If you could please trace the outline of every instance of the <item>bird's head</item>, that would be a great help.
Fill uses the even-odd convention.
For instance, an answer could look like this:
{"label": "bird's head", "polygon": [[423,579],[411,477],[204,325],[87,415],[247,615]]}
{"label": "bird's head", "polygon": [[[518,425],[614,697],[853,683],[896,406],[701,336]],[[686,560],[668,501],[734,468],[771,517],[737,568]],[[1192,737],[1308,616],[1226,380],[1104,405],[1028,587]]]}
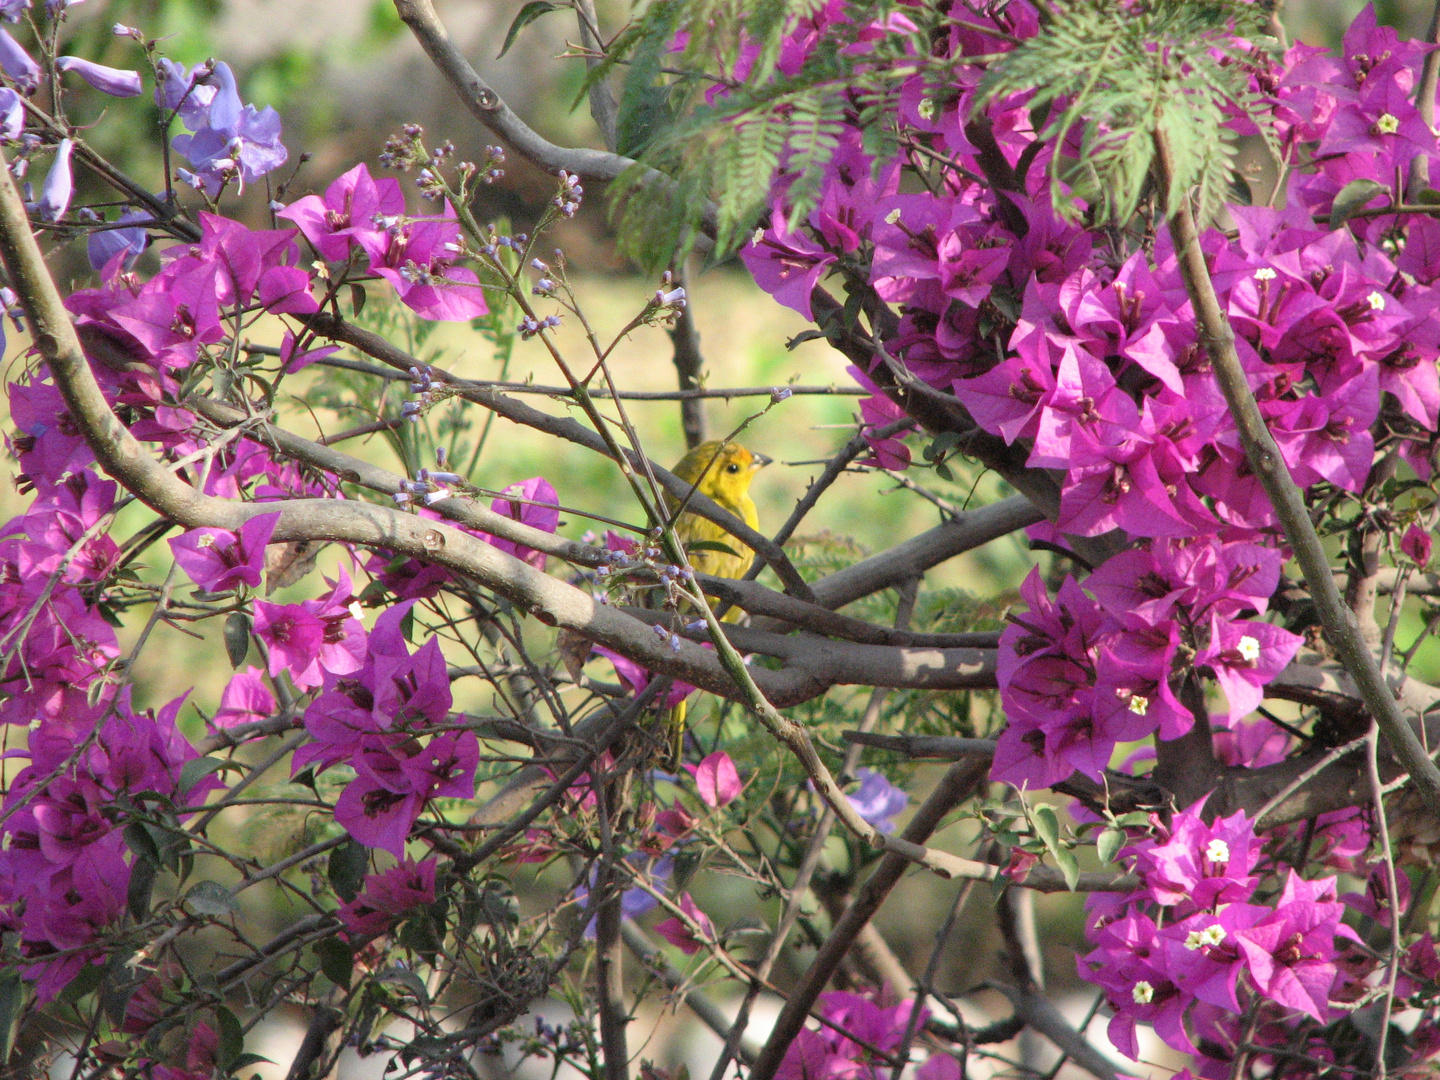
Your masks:
{"label": "bird's head", "polygon": [[690,450],[674,469],[676,475],[697,486],[698,490],[722,505],[733,504],[746,494],[756,471],[771,462],[770,457],[752,452],[739,444],[709,441]]}

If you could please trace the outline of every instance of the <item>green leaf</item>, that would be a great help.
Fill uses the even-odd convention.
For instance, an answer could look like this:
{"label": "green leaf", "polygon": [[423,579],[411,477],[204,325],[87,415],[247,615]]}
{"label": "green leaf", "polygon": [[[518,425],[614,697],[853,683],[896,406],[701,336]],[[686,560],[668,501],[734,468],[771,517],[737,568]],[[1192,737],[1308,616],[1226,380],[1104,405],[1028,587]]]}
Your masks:
{"label": "green leaf", "polygon": [[729,554],[737,558],[743,557],[732,547],[722,541],[702,540],[689,542],[685,546],[687,552],[711,551]]}
{"label": "green leaf", "polygon": [[1041,803],[1032,809],[1031,816],[1036,834],[1043,840],[1047,848],[1054,852],[1061,849],[1060,836],[1060,826],[1057,814],[1052,807]]}
{"label": "green leaf", "polygon": [[405,640],[413,644],[414,640],[415,623],[414,614],[414,607],[409,607],[400,622],[399,628],[402,635]]}
{"label": "green leaf", "polygon": [[365,847],[352,839],[348,839],[345,843],[331,851],[327,865],[327,877],[333,889],[347,903],[355,900],[363,886],[363,881],[369,867],[369,853]]}
{"label": "green leaf", "polygon": [[1079,866],[1074,853],[1061,842],[1059,818],[1053,808],[1042,803],[1033,808],[1031,815],[1036,834],[1041,838],[1063,874],[1069,889],[1073,891],[1078,880]]}
{"label": "green leaf", "polygon": [[233,669],[238,669],[247,656],[250,644],[250,620],[244,612],[235,611],[226,617],[223,632],[227,656]]}
{"label": "green leaf", "polygon": [[314,943],[312,947],[319,962],[321,972],[335,984],[343,989],[350,989],[353,970],[354,956],[352,947],[337,936],[323,939]]}
{"label": "green leaf", "polygon": [[0,969],[0,1068],[7,1063],[24,1004],[24,984],[18,971],[13,968]]}
{"label": "green leaf", "polygon": [[214,1009],[218,1042],[216,1053],[216,1067],[223,1074],[227,1075],[232,1071],[240,1057],[244,1052],[244,1034],[242,1024],[230,1009],[222,1005],[217,1005]]}
{"label": "green leaf", "polygon": [[1122,830],[1114,828],[1106,828],[1096,839],[1097,856],[1102,864],[1107,865],[1113,862],[1118,852],[1127,839],[1126,835]]}
{"label": "green leaf", "polygon": [[187,907],[196,914],[218,917],[240,912],[239,906],[230,890],[217,882],[205,880],[196,883],[186,894],[184,902]]}
{"label": "green leaf", "polygon": [[1428,205],[1440,205],[1440,192],[1433,188],[1427,187],[1419,192],[1415,197],[1415,201],[1421,204]]}
{"label": "green leaf", "polygon": [[1073,852],[1067,849],[1062,849],[1055,852],[1056,861],[1063,875],[1069,890],[1073,892],[1078,882],[1079,872],[1078,862]]}
{"label": "green leaf", "polygon": [[127,909],[135,922],[143,922],[149,914],[153,887],[160,868],[157,860],[137,857],[132,868],[127,889]]}
{"label": "green leaf", "polygon": [[395,984],[412,995],[422,1006],[428,1008],[429,1004],[429,997],[424,982],[413,972],[397,967],[389,967],[382,970],[374,976],[377,981]]}
{"label": "green leaf", "polygon": [[142,823],[132,822],[126,825],[123,831],[124,840],[136,857],[137,863],[141,861],[148,862],[158,868],[161,862],[159,849],[151,834]]}
{"label": "green leaf", "polygon": [[358,317],[365,307],[368,295],[364,286],[358,283],[350,283],[349,288],[353,316]]}
{"label": "green leaf", "polygon": [[1385,186],[1372,179],[1362,178],[1347,183],[1335,196],[1329,218],[1329,228],[1334,229],[1338,228],[1378,195],[1387,190]]}
{"label": "green leaf", "polygon": [[208,756],[189,760],[182,766],[177,791],[182,795],[187,793],[204,778],[216,772],[227,769],[243,769],[239,764],[219,758]]}
{"label": "green leaf", "polygon": [[561,5],[544,0],[533,0],[522,7],[510,25],[503,42],[501,51],[497,55],[497,59],[502,58],[514,43],[519,33],[524,27],[550,12],[560,9]]}

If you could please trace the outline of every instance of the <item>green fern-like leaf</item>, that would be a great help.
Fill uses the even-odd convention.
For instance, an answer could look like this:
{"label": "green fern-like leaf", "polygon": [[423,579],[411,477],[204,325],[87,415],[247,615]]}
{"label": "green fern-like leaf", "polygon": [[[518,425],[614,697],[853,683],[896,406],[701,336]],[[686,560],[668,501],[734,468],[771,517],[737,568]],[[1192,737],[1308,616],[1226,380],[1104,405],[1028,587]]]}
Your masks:
{"label": "green fern-like leaf", "polygon": [[[977,93],[976,108],[1016,95],[1027,95],[1032,115],[1045,117],[1040,137],[1067,149],[1078,132],[1078,153],[1056,153],[1051,164],[1052,200],[1057,209],[1077,216],[1082,202],[1098,220],[1121,223],[1133,215],[1150,183],[1159,139],[1171,156],[1167,189],[1157,193],[1161,211],[1168,216],[1194,191],[1205,214],[1221,203],[1233,168],[1235,140],[1228,124],[1235,108],[1258,114],[1259,103],[1249,91],[1242,34],[1258,32],[1260,15],[1252,4],[1224,2],[1164,2],[1120,6],[1100,0],[1079,0],[1056,9],[1040,34],[995,60]],[[1262,134],[1269,126],[1257,115]]]}

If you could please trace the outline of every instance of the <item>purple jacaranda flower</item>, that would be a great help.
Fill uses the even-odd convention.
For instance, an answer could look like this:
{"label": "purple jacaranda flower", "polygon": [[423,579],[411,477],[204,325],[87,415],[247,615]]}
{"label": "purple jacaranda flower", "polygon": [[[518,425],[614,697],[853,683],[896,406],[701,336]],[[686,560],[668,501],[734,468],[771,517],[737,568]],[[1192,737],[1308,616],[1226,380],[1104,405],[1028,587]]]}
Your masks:
{"label": "purple jacaranda flower", "polygon": [[905,792],[894,785],[880,773],[867,768],[859,768],[856,774],[860,782],[859,789],[846,796],[860,817],[881,832],[889,833],[894,831],[894,817],[908,807],[909,799]]}
{"label": "purple jacaranda flower", "polygon": [[344,925],[343,933],[353,946],[380,935],[392,927],[399,918],[415,908],[435,902],[437,863],[433,858],[415,862],[406,858],[398,865],[382,873],[366,875],[362,891],[357,897],[337,910],[336,915]]}
{"label": "purple jacaranda flower", "polygon": [[20,92],[28,95],[38,87],[41,73],[39,66],[28,53],[7,31],[0,29],[0,70],[14,80]]}
{"label": "purple jacaranda flower", "polygon": [[[492,511],[548,533],[554,533],[559,523],[558,496],[553,486],[542,476],[507,486],[491,505]],[[544,553],[502,538],[486,535],[486,539],[499,550],[507,552],[541,570],[545,567],[546,557]]]}
{"label": "purple jacaranda flower", "polygon": [[35,205],[35,213],[42,221],[56,221],[63,217],[68,208],[74,189],[71,159],[73,148],[73,140],[66,138],[59,143],[52,164],[41,189],[40,195]]}
{"label": "purple jacaranda flower", "polygon": [[[644,851],[632,851],[625,859],[637,872],[645,874],[652,888],[657,891],[664,892],[674,870],[674,855],[668,853],[653,861]],[[621,911],[624,918],[634,919],[646,914],[658,906],[658,901],[650,891],[637,885],[624,891],[621,895]],[[573,898],[579,909],[583,910],[589,901],[590,889],[594,882],[593,872],[587,881],[583,881],[574,891]],[[594,919],[585,927],[584,936],[588,939],[593,939],[595,934]]]}
{"label": "purple jacaranda flower", "polygon": [[92,87],[111,96],[125,98],[138,96],[142,91],[141,77],[137,71],[113,68],[73,56],[63,56],[56,59],[56,69],[61,72],[75,71]]}
{"label": "purple jacaranda flower", "polygon": [[159,58],[156,63],[156,87],[154,96],[157,107],[165,113],[177,110],[180,121],[193,130],[206,125],[210,106],[218,89],[208,81],[213,69],[209,64],[200,64],[189,70],[168,58]]}
{"label": "purple jacaranda flower", "polygon": [[[149,236],[145,228],[102,228],[93,230],[87,236],[87,254],[92,268],[99,272],[106,271],[112,262],[120,258],[113,269],[117,272],[122,269],[129,269],[149,245]],[[154,220],[150,213],[136,209],[129,209],[117,219],[117,224]]]}
{"label": "purple jacaranda flower", "polygon": [[18,22],[26,11],[31,8],[31,0],[0,0],[0,19],[11,22]]}
{"label": "purple jacaranda flower", "polygon": [[1260,993],[1282,1005],[1303,1012],[1324,1023],[1331,1015],[1330,994],[1340,970],[1335,962],[1337,936],[1359,941],[1358,935],[1341,921],[1345,906],[1336,900],[1335,878],[1307,882],[1292,870],[1274,911],[1250,927],[1236,932],[1237,944],[1248,965],[1249,976]]}
{"label": "purple jacaranda flower", "polygon": [[787,230],[784,211],[777,207],[772,214],[770,228],[758,231],[756,236],[740,249],[740,256],[759,286],[778,302],[812,319],[811,294],[820,279],[837,259],[812,242],[803,232]]}
{"label": "purple jacaranda flower", "polygon": [[191,530],[169,541],[175,560],[197,585],[209,592],[225,592],[243,585],[258,589],[264,567],[265,549],[281,515],[275,513],[253,516],[243,524],[238,534],[229,530],[205,528]]}
{"label": "purple jacaranda flower", "polygon": [[236,672],[230,679],[222,693],[219,707],[212,721],[212,727],[222,729],[267,719],[276,712],[276,699],[264,680],[263,670],[248,665],[243,672]]}
{"label": "purple jacaranda flower", "polygon": [[1168,839],[1145,839],[1121,852],[1134,857],[1134,868],[1154,902],[1169,907],[1182,906],[1183,910],[1209,909],[1218,904],[1247,902],[1258,880],[1253,872],[1259,857],[1260,843],[1254,834],[1254,823],[1241,811],[1207,825],[1202,818],[1204,799],[1174,816]]}
{"label": "purple jacaranda flower", "polygon": [[326,626],[324,621],[300,605],[279,605],[258,600],[255,605],[254,633],[268,648],[268,673],[273,677],[286,670],[301,678],[317,661],[325,638]]}
{"label": "purple jacaranda flower", "polygon": [[694,777],[698,793],[703,803],[711,808],[719,808],[727,805],[736,798],[742,789],[742,784],[733,761],[724,751],[717,751],[705,757],[698,765],[685,764],[684,768]]}
{"label": "purple jacaranda flower", "polygon": [[361,163],[330,184],[323,197],[313,195],[303,196],[276,215],[294,222],[325,259],[332,261],[342,261],[348,257],[351,243],[357,244],[374,260],[383,260],[391,242],[391,235],[385,224],[404,215],[406,207],[403,191],[394,177],[372,178],[365,164]]}
{"label": "purple jacaranda flower", "polygon": [[[237,179],[241,188],[283,164],[289,155],[280,140],[281,124],[279,115],[271,106],[261,110],[241,103],[234,75],[228,64],[220,62],[206,76],[202,68],[186,77],[182,67],[167,68],[156,92],[163,108],[181,107],[180,118],[194,133],[174,137],[172,147],[193,165],[197,183],[213,197],[228,179]],[[193,108],[188,99],[181,105],[186,90],[196,75],[210,84],[210,93],[200,98],[198,85],[192,93]]]}
{"label": "purple jacaranda flower", "polygon": [[679,906],[691,923],[695,924],[696,930],[692,929],[678,917],[673,916],[654,926],[654,932],[676,947],[687,956],[695,954],[706,942],[716,940],[716,932],[713,924],[706,914],[695,904],[690,894],[686,892],[679,898]]}
{"label": "purple jacaranda flower", "polygon": [[24,128],[25,114],[23,100],[13,89],[4,86],[0,91],[0,137],[9,140],[19,140]]}

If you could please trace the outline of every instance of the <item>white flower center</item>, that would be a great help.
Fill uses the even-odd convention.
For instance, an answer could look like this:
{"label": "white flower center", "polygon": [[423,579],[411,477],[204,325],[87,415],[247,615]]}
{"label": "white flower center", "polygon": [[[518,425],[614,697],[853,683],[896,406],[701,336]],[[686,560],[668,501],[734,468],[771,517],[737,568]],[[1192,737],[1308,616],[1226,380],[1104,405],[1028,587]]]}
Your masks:
{"label": "white flower center", "polygon": [[901,211],[898,207],[893,209],[885,215],[884,220],[886,224],[895,225],[901,219]]}
{"label": "white flower center", "polygon": [[1211,862],[1215,863],[1228,864],[1230,857],[1230,851],[1227,843],[1219,839],[1211,839],[1207,845],[1205,853],[1205,857]]}
{"label": "white flower center", "polygon": [[764,237],[765,230],[762,228],[757,228],[752,235],[751,242],[753,246],[759,246]]}
{"label": "white flower center", "polygon": [[1260,642],[1254,637],[1247,635],[1241,637],[1237,645],[1237,650],[1239,654],[1246,662],[1253,663],[1258,660],[1260,653]]}
{"label": "white flower center", "polygon": [[1367,302],[1372,309],[1377,311],[1385,309],[1386,304],[1386,298],[1384,294],[1377,290],[1371,292],[1367,298]]}
{"label": "white flower center", "polygon": [[1375,129],[1378,133],[1387,134],[1393,134],[1398,131],[1399,123],[1398,118],[1391,114],[1387,113],[1383,113],[1377,119],[1375,123]]}
{"label": "white flower center", "polygon": [[920,102],[917,110],[922,119],[929,121],[933,121],[938,112],[938,104],[934,99],[926,98]]}
{"label": "white flower center", "polygon": [[1131,696],[1128,706],[1130,712],[1140,716],[1144,716],[1148,713],[1149,699],[1145,696],[1136,694]]}
{"label": "white flower center", "polygon": [[1254,278],[1259,281],[1266,281],[1276,279],[1277,273],[1273,268],[1263,267],[1255,271]]}
{"label": "white flower center", "polygon": [[200,536],[196,541],[197,547],[202,549],[212,547],[215,543],[215,535],[206,533]]}
{"label": "white flower center", "polygon": [[1153,1000],[1154,992],[1153,986],[1147,981],[1141,980],[1136,983],[1132,990],[1132,998],[1136,1004],[1148,1004]]}
{"label": "white flower center", "polygon": [[1219,924],[1215,924],[1201,931],[1190,931],[1185,940],[1184,945],[1188,950],[1195,951],[1205,946],[1213,946],[1221,944],[1225,940],[1226,932]]}

